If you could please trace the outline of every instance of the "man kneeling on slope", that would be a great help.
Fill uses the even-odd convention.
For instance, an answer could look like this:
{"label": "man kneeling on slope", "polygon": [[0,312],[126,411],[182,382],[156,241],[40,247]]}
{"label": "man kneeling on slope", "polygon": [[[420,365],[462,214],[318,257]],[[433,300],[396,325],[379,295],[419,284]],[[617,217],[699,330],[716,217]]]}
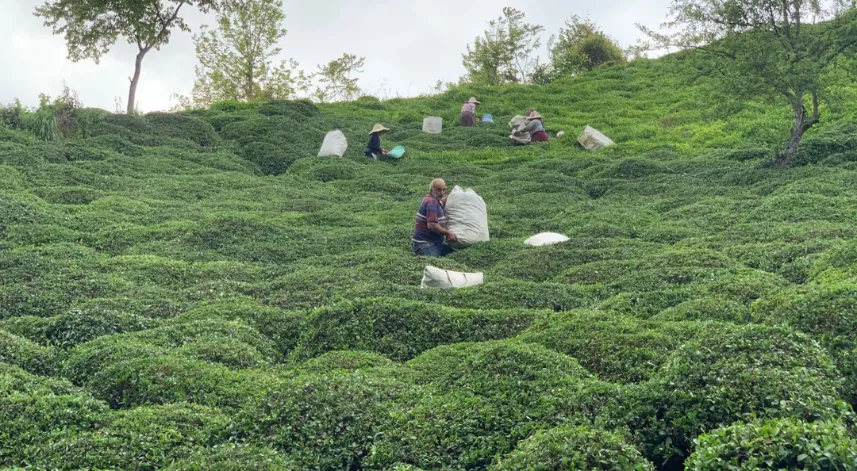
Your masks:
{"label": "man kneeling on slope", "polygon": [[423,256],[446,256],[454,250],[443,242],[445,235],[447,241],[456,241],[456,235],[446,229],[446,220],[444,207],[446,202],[445,192],[446,185],[443,179],[434,179],[431,184],[429,193],[422,202],[417,213],[414,233],[412,239],[412,249],[415,254]]}

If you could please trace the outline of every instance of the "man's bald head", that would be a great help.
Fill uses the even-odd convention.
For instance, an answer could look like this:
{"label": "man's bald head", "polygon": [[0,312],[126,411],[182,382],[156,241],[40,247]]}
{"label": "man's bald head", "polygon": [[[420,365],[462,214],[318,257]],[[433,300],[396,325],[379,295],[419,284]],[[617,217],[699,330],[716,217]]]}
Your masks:
{"label": "man's bald head", "polygon": [[437,178],[432,181],[430,187],[430,194],[438,199],[442,199],[446,190],[446,184],[443,179]]}

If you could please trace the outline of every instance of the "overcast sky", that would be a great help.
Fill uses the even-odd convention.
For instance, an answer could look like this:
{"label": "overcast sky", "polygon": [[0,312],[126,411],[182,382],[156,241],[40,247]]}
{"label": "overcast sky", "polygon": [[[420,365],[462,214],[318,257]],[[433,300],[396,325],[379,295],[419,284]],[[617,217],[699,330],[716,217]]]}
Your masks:
{"label": "overcast sky", "polygon": [[[338,57],[345,52],[367,57],[359,85],[368,93],[384,98],[415,95],[428,92],[437,80],[457,80],[464,72],[460,57],[468,44],[485,29],[489,20],[500,16],[505,5],[525,11],[528,21],[546,27],[545,38],[556,32],[570,15],[588,16],[623,47],[634,44],[639,36],[635,22],[655,26],[664,21],[670,0],[633,1],[629,0],[347,0],[283,0],[288,34],[282,42],[282,58],[294,57],[307,71]],[[136,47],[121,41],[96,65],[91,61],[73,63],[66,58],[67,52],[63,38],[52,34],[32,12],[40,0],[0,0],[0,73],[0,103],[6,104],[19,97],[27,106],[37,105],[39,93],[58,94],[64,80],[78,92],[85,106],[114,110],[116,98],[127,99],[128,77],[132,74]],[[175,93],[188,94],[193,85],[196,60],[191,34],[179,32],[159,51],[151,51],[145,59],[137,96],[140,110],[147,111],[167,109],[176,102],[170,97]],[[192,10],[184,16],[195,31],[200,24],[213,24],[213,18]]]}

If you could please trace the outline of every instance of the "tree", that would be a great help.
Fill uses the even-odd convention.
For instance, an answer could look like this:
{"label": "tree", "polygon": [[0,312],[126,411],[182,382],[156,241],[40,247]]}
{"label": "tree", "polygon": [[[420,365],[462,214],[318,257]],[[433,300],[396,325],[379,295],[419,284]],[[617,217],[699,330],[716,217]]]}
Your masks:
{"label": "tree", "polygon": [[195,69],[197,77],[192,94],[195,104],[207,106],[216,101],[223,100],[248,101],[258,97],[283,99],[292,98],[298,89],[306,86],[306,77],[293,59],[274,65],[273,60],[282,50],[277,44],[288,32],[281,26],[285,18],[281,0],[227,0],[223,4],[217,19],[217,29],[212,30],[204,25],[199,35],[193,36],[199,63]]}
{"label": "tree", "polygon": [[52,28],[54,34],[64,34],[68,50],[68,58],[75,62],[86,59],[91,59],[98,63],[102,55],[106,54],[120,37],[137,46],[134,75],[130,78],[127,112],[133,114],[136,103],[136,91],[142,68],[142,62],[147,53],[153,49],[158,49],[169,42],[172,30],[190,31],[188,25],[180,15],[182,8],[195,6],[204,12],[217,7],[219,0],[52,0],[35,9],[35,15],[44,18],[44,25]]}
{"label": "tree", "polygon": [[530,77],[533,83],[548,83],[558,78],[576,75],[584,71],[593,69],[604,64],[617,63],[624,63],[626,59],[625,54],[615,42],[600,31],[595,23],[588,19],[582,19],[575,15],[566,21],[565,26],[559,30],[559,34],[550,37],[547,44],[550,56],[549,63],[538,66]]}
{"label": "tree", "polygon": [[470,82],[490,85],[499,85],[505,83],[528,83],[533,69],[539,64],[535,52],[541,45],[540,33],[544,31],[544,27],[523,22],[526,14],[511,7],[504,7],[502,16],[489,22],[489,27],[481,36],[476,38],[472,47],[468,44],[467,53],[462,55],[463,65],[467,70]]}
{"label": "tree", "polygon": [[700,74],[715,76],[727,92],[737,98],[774,98],[785,101],[791,106],[793,121],[790,136],[776,159],[777,166],[786,166],[795,156],[804,133],[820,121],[819,105],[825,93],[823,74],[857,46],[857,13],[851,4],[836,0],[674,0],[669,19],[662,27],[675,32],[662,33],[639,25],[651,40],[643,46],[649,49],[678,47],[700,51],[702,60],[696,66]]}
{"label": "tree", "polygon": [[324,66],[318,65],[319,71],[312,76],[320,83],[313,94],[314,98],[321,102],[355,99],[361,90],[357,84],[359,78],[352,76],[356,73],[361,73],[365,62],[365,57],[360,57],[345,52],[340,58],[331,61]]}

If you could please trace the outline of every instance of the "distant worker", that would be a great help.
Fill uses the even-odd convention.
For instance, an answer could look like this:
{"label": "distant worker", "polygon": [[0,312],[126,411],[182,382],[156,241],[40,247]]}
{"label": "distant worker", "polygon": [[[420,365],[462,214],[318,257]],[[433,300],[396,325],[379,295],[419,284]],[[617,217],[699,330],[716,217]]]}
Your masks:
{"label": "distant worker", "polygon": [[477,105],[482,104],[477,101],[475,97],[470,97],[470,99],[463,105],[461,109],[460,120],[460,126],[465,127],[470,127],[475,126],[476,122],[475,116]]}
{"label": "distant worker", "polygon": [[529,123],[525,129],[525,131],[529,132],[531,137],[531,142],[546,142],[550,139],[548,135],[545,131],[543,119],[541,115],[536,111],[532,111],[527,117]]}
{"label": "distant worker", "polygon": [[524,116],[527,117],[535,110],[532,108],[527,108],[525,111],[525,112]]}
{"label": "distant worker", "polygon": [[364,152],[365,156],[371,158],[376,159],[380,156],[386,156],[388,152],[381,147],[381,143],[380,136],[387,133],[389,129],[380,124],[376,124],[370,133],[370,139],[367,147]]}
{"label": "distant worker", "polygon": [[443,179],[436,179],[431,182],[429,194],[423,199],[416,216],[415,228],[412,238],[412,249],[415,254],[423,256],[434,257],[446,256],[454,250],[444,242],[444,236],[448,242],[456,241],[456,235],[446,229],[446,222],[445,209],[446,199],[445,195],[446,185]]}

